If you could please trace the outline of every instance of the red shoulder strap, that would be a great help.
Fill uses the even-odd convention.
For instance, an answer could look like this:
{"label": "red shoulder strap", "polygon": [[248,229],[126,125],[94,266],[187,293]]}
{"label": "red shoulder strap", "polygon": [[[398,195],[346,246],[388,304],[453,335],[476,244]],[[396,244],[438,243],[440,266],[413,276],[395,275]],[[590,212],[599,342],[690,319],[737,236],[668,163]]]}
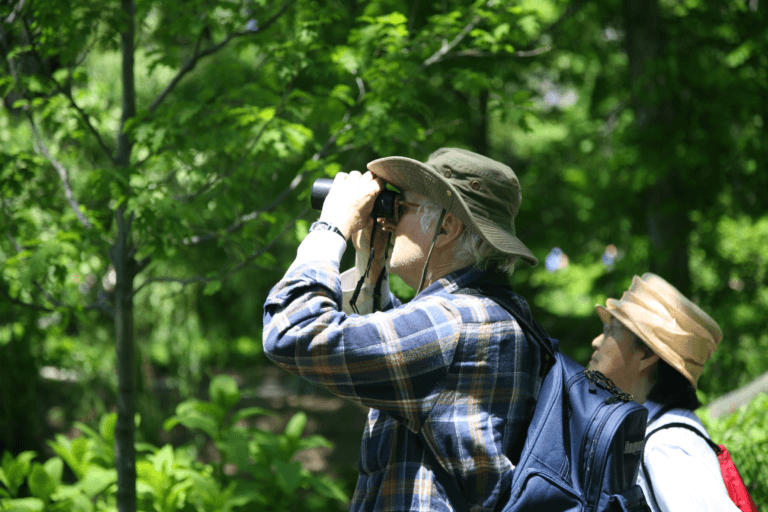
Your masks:
{"label": "red shoulder strap", "polygon": [[723,445],[719,445],[720,451],[718,458],[723,479],[730,498],[739,509],[743,512],[757,512],[756,504],[750,495],[732,459],[728,450]]}

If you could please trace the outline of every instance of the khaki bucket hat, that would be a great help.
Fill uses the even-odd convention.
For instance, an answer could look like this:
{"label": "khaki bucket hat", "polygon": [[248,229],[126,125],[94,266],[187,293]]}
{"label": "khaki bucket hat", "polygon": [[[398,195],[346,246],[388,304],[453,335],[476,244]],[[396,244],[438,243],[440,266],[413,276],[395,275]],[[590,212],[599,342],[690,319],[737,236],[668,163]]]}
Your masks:
{"label": "khaki bucket hat", "polygon": [[465,226],[503,253],[517,256],[530,265],[535,265],[539,262],[529,249],[517,238],[514,224],[521,202],[521,189],[518,179],[510,167],[479,154],[467,150],[455,148],[441,148],[430,155],[426,163],[405,157],[393,156],[372,161],[366,166],[374,175],[403,190],[408,190],[430,199],[463,222]]}
{"label": "khaki bucket hat", "polygon": [[634,276],[630,289],[623,294],[620,300],[608,299],[605,307],[597,304],[596,309],[603,322],[607,323],[613,317],[638,336],[663,360],[678,371],[696,388],[706,362],[714,352],[723,336],[722,332],[717,323],[706,313],[665,280],[652,273],[644,273],[642,277]]}

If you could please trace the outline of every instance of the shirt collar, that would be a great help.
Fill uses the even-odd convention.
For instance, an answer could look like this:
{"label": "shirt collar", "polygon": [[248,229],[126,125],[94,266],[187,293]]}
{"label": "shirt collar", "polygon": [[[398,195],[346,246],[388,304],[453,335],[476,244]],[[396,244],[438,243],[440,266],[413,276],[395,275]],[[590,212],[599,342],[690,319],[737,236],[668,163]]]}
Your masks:
{"label": "shirt collar", "polygon": [[502,285],[508,285],[508,278],[503,274],[503,281],[497,276],[499,271],[494,269],[490,270],[482,270],[472,266],[468,266],[451,273],[439,279],[423,290],[417,297],[436,294],[441,292],[450,293],[458,289],[468,287],[473,283],[482,279],[488,279]]}

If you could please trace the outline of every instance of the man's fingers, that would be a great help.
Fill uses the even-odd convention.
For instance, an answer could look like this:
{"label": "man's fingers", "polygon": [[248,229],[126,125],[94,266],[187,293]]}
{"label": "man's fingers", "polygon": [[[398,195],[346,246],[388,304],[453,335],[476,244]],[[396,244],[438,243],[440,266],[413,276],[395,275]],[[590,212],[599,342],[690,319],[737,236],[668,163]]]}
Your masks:
{"label": "man's fingers", "polygon": [[398,224],[391,219],[379,218],[378,217],[377,221],[384,232],[389,232],[394,233]]}

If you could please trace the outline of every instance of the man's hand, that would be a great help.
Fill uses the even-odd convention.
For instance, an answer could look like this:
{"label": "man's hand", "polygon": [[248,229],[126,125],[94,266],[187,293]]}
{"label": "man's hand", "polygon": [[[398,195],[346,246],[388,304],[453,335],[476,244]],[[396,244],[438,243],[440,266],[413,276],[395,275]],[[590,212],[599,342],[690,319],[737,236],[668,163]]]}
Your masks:
{"label": "man's hand", "polygon": [[335,178],[329,193],[324,202],[323,208],[320,216],[320,220],[327,222],[339,228],[346,239],[371,223],[370,215],[374,204],[374,200],[383,189],[385,185],[383,180],[374,176],[371,172],[361,173],[353,170],[350,174],[338,173]]}

